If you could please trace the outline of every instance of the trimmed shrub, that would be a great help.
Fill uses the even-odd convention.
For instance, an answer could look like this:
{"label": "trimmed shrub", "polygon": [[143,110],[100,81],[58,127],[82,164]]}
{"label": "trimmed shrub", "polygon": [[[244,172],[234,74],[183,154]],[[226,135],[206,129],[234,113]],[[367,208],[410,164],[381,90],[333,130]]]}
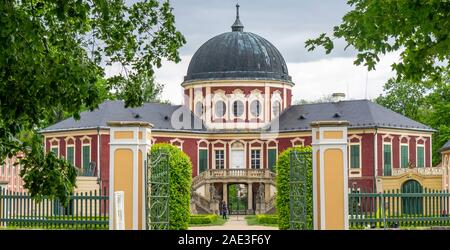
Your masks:
{"label": "trimmed shrub", "polygon": [[193,225],[206,224],[210,224],[215,223],[218,219],[219,218],[218,215],[212,214],[209,214],[205,215],[191,215],[190,218],[190,224]]}
{"label": "trimmed shrub", "polygon": [[180,229],[183,230],[188,229],[190,217],[190,190],[192,183],[192,165],[189,157],[178,148],[172,145],[165,143],[159,143],[152,146],[151,150],[152,158],[154,158],[162,152],[168,153],[169,157],[170,187],[169,212],[169,228],[172,230],[176,230]]}
{"label": "trimmed shrub", "polygon": [[276,215],[272,215],[260,214],[255,216],[259,224],[278,224],[278,216]]}
{"label": "trimmed shrub", "polygon": [[[279,229],[285,230],[290,228],[290,187],[289,183],[290,179],[290,152],[293,150],[298,150],[301,152],[312,152],[312,147],[308,146],[304,147],[292,147],[287,149],[280,154],[277,161],[276,166],[276,186],[277,190],[276,197],[276,209],[278,216],[278,221]],[[306,197],[306,213],[307,229],[313,229],[313,200],[312,167],[312,160],[310,157],[307,161],[307,169],[306,184],[308,193]]]}

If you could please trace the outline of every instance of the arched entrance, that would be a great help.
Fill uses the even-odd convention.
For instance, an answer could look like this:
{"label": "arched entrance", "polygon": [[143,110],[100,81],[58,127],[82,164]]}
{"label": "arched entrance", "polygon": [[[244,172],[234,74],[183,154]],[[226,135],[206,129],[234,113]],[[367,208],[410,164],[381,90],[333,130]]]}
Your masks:
{"label": "arched entrance", "polygon": [[[402,190],[401,190],[403,194],[411,194],[411,196],[407,197],[402,197],[402,213],[405,214],[411,214],[409,215],[418,214],[422,214],[423,212],[423,198],[421,195],[423,192],[423,188],[421,184],[417,181],[415,180],[409,180],[404,182],[402,186]],[[419,194],[417,196],[413,195],[415,194]]]}
{"label": "arched entrance", "polygon": [[242,214],[246,214],[247,210],[248,198],[248,188],[246,184],[231,184],[229,185],[228,186],[228,206],[229,212],[231,215]]}

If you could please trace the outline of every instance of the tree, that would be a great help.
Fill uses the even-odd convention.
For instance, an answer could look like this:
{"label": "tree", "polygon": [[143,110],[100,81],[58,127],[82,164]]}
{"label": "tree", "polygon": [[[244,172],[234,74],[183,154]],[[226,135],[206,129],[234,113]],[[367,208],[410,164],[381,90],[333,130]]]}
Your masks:
{"label": "tree", "polygon": [[450,81],[447,75],[443,82],[427,83],[422,83],[398,82],[389,81],[385,86],[386,93],[378,97],[375,101],[381,105],[427,125],[437,130],[433,135],[433,165],[439,164],[441,156],[438,151],[446,141],[450,139],[450,125],[448,121],[450,121]]}
{"label": "tree", "polygon": [[355,62],[356,65],[364,64],[369,70],[373,70],[379,61],[379,56],[389,52],[400,51],[400,62],[392,65],[393,70],[397,72],[396,82],[421,82],[426,80],[441,81],[443,76],[450,70],[448,62],[450,58],[450,37],[448,31],[450,24],[450,2],[437,0],[429,1],[412,1],[408,0],[388,1],[364,0],[349,0],[346,4],[355,7],[342,18],[342,23],[334,27],[332,37],[323,32],[318,38],[307,40],[305,46],[310,51],[320,46],[324,47],[328,55],[334,48],[333,39],[342,38],[348,43],[346,47],[353,46],[358,52]]}
{"label": "tree", "polygon": [[[171,7],[167,0],[161,3],[157,0],[137,1],[128,5],[122,0],[5,0],[0,3],[0,98],[0,161],[15,154],[20,151],[24,152],[28,160],[24,167],[23,174],[32,173],[39,167],[38,163],[47,162],[51,165],[60,166],[63,174],[64,164],[48,154],[43,156],[39,152],[43,150],[42,143],[35,143],[36,131],[55,118],[55,114],[68,115],[79,118],[79,112],[86,109],[93,110],[108,94],[109,88],[121,89],[127,106],[139,106],[145,100],[144,87],[150,83],[147,79],[153,79],[154,67],[160,67],[163,59],[180,62],[178,50],[185,42],[184,36],[176,30]],[[55,196],[64,201],[73,189],[74,182],[61,178],[55,178],[53,183],[48,184],[66,188],[65,192],[56,192],[57,188],[48,187],[46,193],[41,186],[27,186],[32,196],[44,195]],[[122,69],[121,73],[105,80],[105,65],[119,65]]]}

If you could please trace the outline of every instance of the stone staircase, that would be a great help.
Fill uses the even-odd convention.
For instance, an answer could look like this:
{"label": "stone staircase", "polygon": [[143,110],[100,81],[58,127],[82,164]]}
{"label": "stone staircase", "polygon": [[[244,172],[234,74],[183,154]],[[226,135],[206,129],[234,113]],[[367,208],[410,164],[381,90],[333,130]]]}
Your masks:
{"label": "stone staircase", "polygon": [[275,204],[276,200],[276,194],[272,196],[265,204],[265,213],[268,214],[274,214],[276,212],[276,208]]}
{"label": "stone staircase", "polygon": [[191,209],[193,213],[202,214],[210,214],[214,213],[210,208],[210,203],[208,199],[194,191],[191,191],[191,206],[195,206],[195,208],[191,208]]}

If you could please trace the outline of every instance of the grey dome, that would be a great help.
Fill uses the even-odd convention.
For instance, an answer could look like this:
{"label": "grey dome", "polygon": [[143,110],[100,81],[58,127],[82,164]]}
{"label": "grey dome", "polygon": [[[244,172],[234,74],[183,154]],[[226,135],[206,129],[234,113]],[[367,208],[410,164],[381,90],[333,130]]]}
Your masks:
{"label": "grey dome", "polygon": [[243,26],[239,23],[240,26],[233,25],[233,31],[221,34],[212,38],[202,45],[196,52],[192,58],[189,65],[187,74],[184,79],[186,81],[200,80],[237,79],[248,79],[279,80],[286,82],[291,82],[291,77],[289,76],[286,64],[280,52],[270,42],[258,35],[248,32],[243,32]]}

